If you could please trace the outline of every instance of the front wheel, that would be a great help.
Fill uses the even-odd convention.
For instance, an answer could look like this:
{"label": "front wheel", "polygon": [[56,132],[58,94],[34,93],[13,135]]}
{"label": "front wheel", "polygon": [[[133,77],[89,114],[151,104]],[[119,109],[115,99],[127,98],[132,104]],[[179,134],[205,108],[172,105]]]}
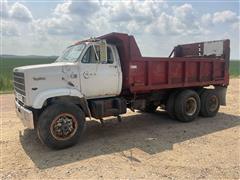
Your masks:
{"label": "front wheel", "polygon": [[37,125],[37,130],[39,139],[46,145],[51,148],[56,149],[62,149],[73,145],[77,143],[83,130],[85,122],[85,116],[81,109],[77,106],[73,104],[69,103],[57,103],[59,104],[54,104],[49,106],[40,116]]}

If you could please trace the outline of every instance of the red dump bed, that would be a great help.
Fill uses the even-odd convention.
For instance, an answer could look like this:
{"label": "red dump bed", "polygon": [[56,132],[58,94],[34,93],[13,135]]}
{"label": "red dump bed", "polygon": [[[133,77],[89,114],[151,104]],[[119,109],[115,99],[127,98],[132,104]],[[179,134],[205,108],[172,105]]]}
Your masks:
{"label": "red dump bed", "polygon": [[108,43],[112,43],[116,45],[118,49],[122,67],[123,75],[123,91],[127,91],[133,93],[146,93],[152,91],[158,91],[164,89],[187,87],[196,87],[212,85],[227,86],[229,82],[228,66],[229,62],[230,44],[229,40],[216,41],[196,43],[176,46],[173,50],[170,56],[173,55],[173,57],[156,58],[148,57],[142,57],[134,37],[126,34],[118,33],[113,33],[98,37],[101,39],[106,39]]}

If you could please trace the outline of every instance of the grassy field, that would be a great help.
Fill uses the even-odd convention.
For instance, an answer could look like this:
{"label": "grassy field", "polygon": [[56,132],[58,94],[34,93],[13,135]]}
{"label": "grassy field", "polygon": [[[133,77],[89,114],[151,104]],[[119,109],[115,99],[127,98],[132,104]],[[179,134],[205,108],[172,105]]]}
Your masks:
{"label": "grassy field", "polygon": [[[12,71],[14,67],[17,67],[26,65],[41,64],[50,63],[54,61],[55,61],[56,57],[49,57],[29,56],[21,57],[15,56],[1,56],[0,63],[0,91],[1,93],[7,91],[12,91],[13,88],[12,83]],[[240,61],[235,60],[231,60],[233,61],[230,61],[230,73],[232,77],[236,77],[240,76]]]}
{"label": "grassy field", "polygon": [[1,56],[0,63],[0,92],[9,91],[13,90],[12,79],[12,74],[13,68],[21,66],[38,64],[42,64],[54,62],[56,59],[56,57],[51,57],[33,56],[24,56],[20,57],[16,56]]}
{"label": "grassy field", "polygon": [[233,77],[239,77],[240,75],[240,60],[231,60],[230,63],[230,75]]}

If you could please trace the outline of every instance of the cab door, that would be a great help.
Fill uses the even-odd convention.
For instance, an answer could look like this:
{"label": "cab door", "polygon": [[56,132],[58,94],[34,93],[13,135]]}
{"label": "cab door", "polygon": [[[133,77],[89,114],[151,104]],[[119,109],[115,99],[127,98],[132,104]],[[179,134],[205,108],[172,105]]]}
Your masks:
{"label": "cab door", "polygon": [[107,46],[107,60],[105,61],[101,61],[99,60],[100,54],[100,49],[99,45],[92,45],[90,46],[89,46],[82,58],[80,63],[80,73],[81,81],[80,79],[81,88],[81,92],[88,98],[94,98],[105,97],[116,96],[120,94],[121,88],[119,85],[121,79],[120,76],[120,72],[121,70],[119,64],[118,64],[114,55],[114,48],[110,46]]}

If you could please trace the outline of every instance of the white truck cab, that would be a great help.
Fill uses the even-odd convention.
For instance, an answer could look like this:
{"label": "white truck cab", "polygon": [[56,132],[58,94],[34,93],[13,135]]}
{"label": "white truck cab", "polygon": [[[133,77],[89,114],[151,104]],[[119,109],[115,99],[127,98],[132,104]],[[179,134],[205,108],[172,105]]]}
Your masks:
{"label": "white truck cab", "polygon": [[[119,95],[121,91],[122,81],[122,73],[118,53],[115,45],[108,45],[103,41],[95,41],[93,42],[83,42],[79,44],[68,47],[58,59],[53,64],[24,66],[14,69],[14,77],[15,91],[17,100],[22,102],[26,106],[38,109],[42,108],[43,103],[49,98],[57,96],[69,95],[72,96],[84,97],[88,99],[115,96]],[[100,47],[104,42],[105,49]],[[104,52],[106,55],[102,56]],[[24,85],[22,82],[24,79]]]}
{"label": "white truck cab", "polygon": [[91,115],[86,100],[89,99],[109,97],[113,97],[120,94],[122,85],[122,74],[119,56],[115,45],[107,44],[105,40],[93,40],[88,42],[82,42],[69,47],[62,54],[54,63],[50,64],[25,66],[16,68],[13,71],[14,77],[15,101],[17,113],[25,126],[31,129],[35,128],[36,124],[34,121],[34,112],[42,110],[49,100],[54,100],[61,99],[61,101],[65,101],[67,97],[72,97],[75,101],[77,100],[84,104],[84,109],[91,118]]}

